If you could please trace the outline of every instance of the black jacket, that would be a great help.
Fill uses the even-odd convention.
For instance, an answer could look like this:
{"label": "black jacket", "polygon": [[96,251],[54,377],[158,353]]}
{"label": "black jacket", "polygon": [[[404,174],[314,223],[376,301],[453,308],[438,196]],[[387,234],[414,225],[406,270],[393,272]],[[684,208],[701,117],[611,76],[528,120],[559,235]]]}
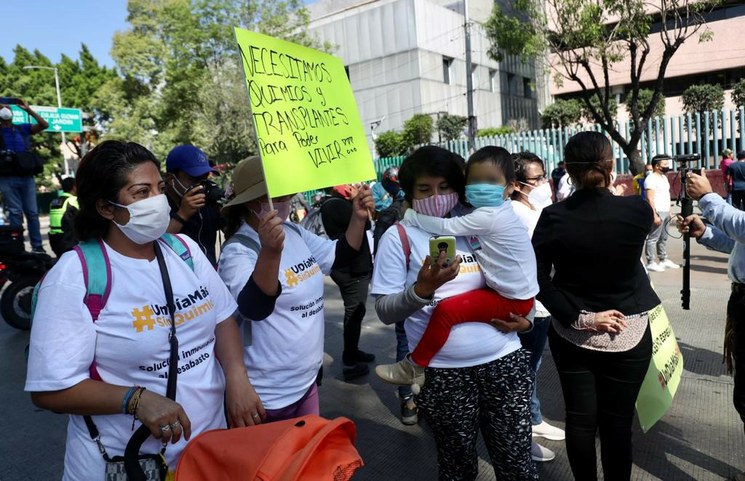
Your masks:
{"label": "black jacket", "polygon": [[[532,239],[536,255],[540,292],[537,297],[557,320],[567,326],[578,318],[581,309],[594,312],[616,309],[627,315],[644,312],[659,304],[660,300],[652,288],[641,262],[641,256],[646,237],[653,224],[653,213],[648,203],[638,196],[616,197],[606,189],[581,189],[565,200],[543,209]],[[556,271],[551,279],[552,266]]]}
{"label": "black jacket", "polygon": [[[325,231],[330,239],[338,239],[344,236],[349,225],[353,213],[352,202],[339,197],[330,197],[321,203],[321,218]],[[360,249],[348,267],[343,267],[335,268],[356,277],[368,275],[371,271],[372,267],[372,259],[369,244],[365,233]],[[366,229],[370,228],[369,220],[366,225]]]}

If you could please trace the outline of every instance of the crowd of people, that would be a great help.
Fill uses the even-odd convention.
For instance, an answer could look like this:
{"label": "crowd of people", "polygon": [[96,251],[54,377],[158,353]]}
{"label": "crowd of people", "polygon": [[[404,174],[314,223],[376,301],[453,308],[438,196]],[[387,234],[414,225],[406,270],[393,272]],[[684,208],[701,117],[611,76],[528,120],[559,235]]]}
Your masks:
{"label": "crowd of people", "polygon": [[[64,182],[65,197],[56,204],[54,227],[61,241],[72,224],[75,240],[59,248],[59,261],[41,283],[32,327],[26,388],[37,406],[70,416],[63,480],[96,479],[140,430],[150,435],[139,450],[143,454],[160,452],[171,471],[190,438],[212,428],[249,426],[321,413],[318,390],[323,378],[325,274],[338,285],[344,303],[342,377],[348,381],[367,375],[376,356],[358,348],[369,294],[381,323],[395,325],[396,363],[375,367],[379,379],[398,386],[402,423],[415,425],[422,416],[432,430],[440,480],[472,480],[478,476],[477,438],[483,436],[497,480],[538,480],[536,463],[553,460],[556,455],[537,440],[564,440],[573,476],[579,481],[599,479],[594,437],[600,436],[600,467],[606,480],[630,480],[632,465],[632,423],[635,402],[653,352],[648,313],[660,304],[647,272],[679,267],[666,256],[665,241],[670,216],[669,157],[657,156],[640,179],[640,195],[626,195],[614,185],[616,170],[610,141],[598,132],[579,132],[566,143],[563,162],[548,176],[542,159],[529,152],[510,153],[501,147],[483,147],[466,159],[441,147],[422,146],[397,167],[388,169],[378,184],[337,186],[317,206],[324,229],[321,236],[291,221],[295,195],[270,197],[257,156],[240,161],[233,171],[230,196],[222,206],[211,201],[209,177],[215,173],[205,153],[191,145],[176,146],[165,159],[165,175],[153,153],[132,142],[104,141],[83,157],[74,182]],[[728,307],[729,352],[735,372],[735,404],[745,422],[742,341],[745,311],[738,307],[745,292],[740,253],[745,214],[717,199],[705,177],[691,174],[687,185],[714,226],[704,226],[696,215],[682,221],[680,226],[706,246],[732,253],[733,299]],[[565,431],[543,419],[535,380],[547,342],[552,352],[565,403]],[[215,249],[221,232],[226,240],[219,252]],[[99,293],[91,280],[104,279]]]}

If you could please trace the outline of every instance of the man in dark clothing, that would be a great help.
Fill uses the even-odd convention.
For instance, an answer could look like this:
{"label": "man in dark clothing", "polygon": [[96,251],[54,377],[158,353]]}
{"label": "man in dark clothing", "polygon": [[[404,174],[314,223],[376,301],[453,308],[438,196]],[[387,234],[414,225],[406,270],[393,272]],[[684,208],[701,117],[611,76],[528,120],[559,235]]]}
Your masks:
{"label": "man in dark clothing", "polygon": [[[366,312],[366,306],[372,266],[372,258],[367,237],[365,235],[359,253],[350,266],[332,270],[331,275],[332,280],[339,286],[345,309],[343,329],[344,350],[342,356],[343,366],[343,378],[348,381],[366,375],[369,371],[367,364],[375,360],[375,355],[359,350],[358,346],[361,333],[361,324]],[[326,233],[330,239],[336,239],[344,235],[348,227],[352,214],[352,201],[358,190],[350,185],[334,187],[331,197],[324,201],[321,207],[321,217]],[[365,229],[370,228],[369,222]]]}
{"label": "man in dark clothing", "polygon": [[732,205],[741,210],[745,210],[745,151],[739,151],[737,154],[737,161],[730,165],[727,171],[727,180],[728,180],[732,190]]}
{"label": "man in dark clothing", "polygon": [[74,234],[73,223],[75,217],[79,209],[76,194],[75,178],[68,177],[61,180],[62,194],[50,203],[49,212],[49,238],[50,246],[56,256],[60,257],[63,253],[73,249],[78,242]]}
{"label": "man in dark clothing", "polygon": [[[566,174],[566,170],[564,165],[564,161],[559,161],[556,168],[551,172],[551,176],[554,192],[555,197],[559,187],[559,183],[562,177]],[[556,197],[554,200],[557,201]]]}
{"label": "man in dark clothing", "polygon": [[[24,213],[27,221],[30,243],[33,251],[44,253],[36,196],[36,185],[33,175],[17,172],[15,168],[13,171],[5,172],[0,176],[0,190],[2,194],[4,203],[9,215],[9,221],[11,225],[22,226]],[[16,99],[18,107],[36,120],[36,124],[25,123],[19,124],[13,124],[12,119],[13,115],[9,105],[0,105],[0,151],[11,152],[13,156],[31,151],[31,145],[30,136],[43,131],[49,126],[47,121],[42,118],[22,99]]]}
{"label": "man in dark clothing", "polygon": [[205,191],[204,183],[211,173],[218,173],[211,166],[207,157],[200,149],[191,145],[180,145],[171,150],[166,159],[165,191],[171,208],[171,219],[167,232],[172,233],[183,233],[195,241],[213,265],[217,265],[216,250],[217,232],[224,226],[224,220],[220,213],[219,206],[209,193]]}

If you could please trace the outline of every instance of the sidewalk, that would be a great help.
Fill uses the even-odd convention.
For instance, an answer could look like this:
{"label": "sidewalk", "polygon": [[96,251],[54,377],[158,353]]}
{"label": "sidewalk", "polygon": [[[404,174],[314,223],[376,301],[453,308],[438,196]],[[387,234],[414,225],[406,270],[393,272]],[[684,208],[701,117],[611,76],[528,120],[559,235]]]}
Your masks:
{"label": "sidewalk", "polygon": [[[726,277],[727,256],[709,251],[693,242],[692,249],[691,293],[690,311],[683,311],[680,306],[681,269],[652,274],[652,280],[674,327],[677,339],[684,356],[684,374],[674,404],[665,417],[645,435],[635,423],[633,480],[694,481],[723,480],[745,469],[745,438],[741,421],[731,403],[733,385],[731,377],[724,374],[721,352],[724,326],[724,312],[729,293],[729,283]],[[341,381],[342,307],[336,286],[327,279],[327,320],[325,378],[320,392],[322,414],[328,417],[343,415],[355,420],[358,430],[358,448],[366,464],[355,479],[375,481],[390,480],[415,480],[428,481],[437,479],[435,444],[422,420],[418,426],[406,427],[398,421],[399,408],[394,388],[379,381],[372,373],[355,384]],[[547,345],[538,379],[540,396],[544,417],[553,424],[564,427],[563,399],[550,351]],[[376,353],[379,362],[394,361],[395,338],[392,326],[384,326],[375,316],[372,302],[368,302],[368,312],[363,325],[361,349]],[[556,460],[539,464],[540,479],[551,481],[568,481],[572,479],[563,442],[540,441],[557,453]],[[485,461],[489,458],[480,442],[480,480],[495,480],[494,473]],[[681,261],[682,241],[670,238],[667,248],[673,261]]]}

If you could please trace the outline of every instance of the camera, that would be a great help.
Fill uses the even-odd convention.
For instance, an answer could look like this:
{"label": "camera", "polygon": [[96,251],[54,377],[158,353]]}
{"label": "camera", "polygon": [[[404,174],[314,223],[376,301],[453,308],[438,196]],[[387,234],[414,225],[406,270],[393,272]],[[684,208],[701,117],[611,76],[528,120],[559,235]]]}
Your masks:
{"label": "camera", "polygon": [[214,182],[210,180],[204,180],[196,185],[201,185],[206,199],[206,203],[218,205],[224,200],[225,194],[225,190],[221,188]]}

